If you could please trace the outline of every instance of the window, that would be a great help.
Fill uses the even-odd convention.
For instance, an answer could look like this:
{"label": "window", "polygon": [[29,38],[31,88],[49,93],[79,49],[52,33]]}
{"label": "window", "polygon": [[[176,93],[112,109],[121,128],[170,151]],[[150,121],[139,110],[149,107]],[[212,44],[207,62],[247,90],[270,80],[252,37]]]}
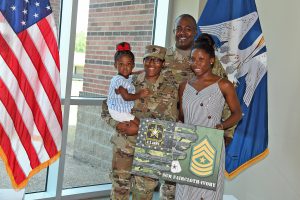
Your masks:
{"label": "window", "polygon": [[100,100],[98,105],[81,104],[88,98],[96,99],[106,96],[111,77],[116,74],[113,58],[116,44],[123,41],[129,42],[136,57],[136,65],[141,68],[144,48],[146,45],[151,44],[152,36],[152,28],[154,12],[154,1],[113,1],[79,0],[78,4],[76,36],[72,82],[71,96],[75,97],[79,97],[78,105],[73,105],[70,107],[69,120],[68,140],[65,161],[63,188],[68,188],[108,183],[110,182],[108,175],[111,167],[111,153],[112,147],[109,140],[114,131],[103,122],[100,116],[101,111]]}
{"label": "window", "polygon": [[[26,189],[25,200],[34,199],[60,199],[85,199],[97,196],[109,196],[110,190],[110,180],[108,175],[111,165],[111,150],[110,137],[115,131],[104,123],[100,117],[102,101],[106,96],[111,77],[116,74],[113,57],[115,52],[115,47],[117,43],[125,41],[130,43],[136,58],[136,68],[142,68],[142,58],[145,46],[153,42],[155,11],[157,6],[155,0],[130,0],[126,1],[116,0],[50,0],[51,5],[56,23],[59,30],[60,61],[61,71],[61,91],[64,122],[62,152],[59,162],[55,162],[48,168],[43,170],[31,179]],[[11,188],[10,181],[0,160],[0,188]],[[75,29],[76,24],[75,15],[77,13],[77,29]]]}
{"label": "window", "polygon": [[[81,198],[90,198],[94,196],[109,196],[110,190],[110,180],[108,176],[111,165],[111,150],[110,137],[115,131],[104,123],[100,117],[102,101],[106,96],[111,77],[116,74],[113,58],[116,44],[124,41],[129,42],[136,57],[136,68],[142,67],[142,58],[145,46],[152,43],[153,35],[153,22],[155,10],[155,0],[130,1],[110,0],[78,0],[78,9],[75,1],[62,1],[62,17],[60,21],[60,43],[62,92],[64,115],[64,125],[62,154],[60,160],[49,167],[45,193],[29,193],[25,196],[25,200],[45,198],[54,199],[59,197],[76,199]],[[59,0],[51,0],[52,6],[55,16],[55,20],[59,22]],[[77,13],[77,27],[75,31],[75,22],[71,17],[73,12]]]}

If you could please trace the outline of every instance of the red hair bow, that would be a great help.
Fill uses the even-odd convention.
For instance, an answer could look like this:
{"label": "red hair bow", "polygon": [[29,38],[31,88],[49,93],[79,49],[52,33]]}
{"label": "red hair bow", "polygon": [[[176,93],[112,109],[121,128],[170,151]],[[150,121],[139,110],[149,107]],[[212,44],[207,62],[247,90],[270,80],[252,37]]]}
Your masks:
{"label": "red hair bow", "polygon": [[130,51],[131,49],[130,44],[126,42],[123,42],[121,43],[116,46],[116,50],[119,51]]}

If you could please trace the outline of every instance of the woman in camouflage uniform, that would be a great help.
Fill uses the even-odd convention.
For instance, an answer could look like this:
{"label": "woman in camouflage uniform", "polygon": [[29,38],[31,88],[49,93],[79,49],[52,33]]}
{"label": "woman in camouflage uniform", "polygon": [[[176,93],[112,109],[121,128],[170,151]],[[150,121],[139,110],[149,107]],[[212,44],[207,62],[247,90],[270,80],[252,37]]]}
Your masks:
{"label": "woman in camouflage uniform", "polygon": [[[170,81],[175,82],[176,87],[176,91],[180,83],[186,80],[191,78],[194,74],[189,65],[190,56],[192,48],[194,44],[194,38],[197,33],[197,27],[195,19],[191,15],[187,14],[184,14],[177,17],[175,21],[174,27],[175,41],[175,46],[169,47],[164,58],[165,60],[165,68],[168,70],[161,74]],[[129,161],[130,165],[123,173],[119,172],[114,179],[112,191],[113,194],[115,192],[113,190],[120,191],[118,196],[122,196],[123,191],[125,191],[123,198],[116,198],[119,199],[129,199],[129,194],[130,182],[122,180],[128,180],[130,176],[129,172],[131,169],[132,158],[131,158],[131,162],[127,157],[131,157],[133,156],[133,150],[132,145],[135,144],[135,140],[136,136],[127,136],[126,139],[122,139],[126,137],[120,134],[118,137],[115,135],[112,140],[114,141],[118,141],[118,145],[114,146],[123,146],[122,148],[118,148],[119,154],[118,152],[119,157],[124,157],[126,161]],[[163,183],[160,189],[160,199],[167,200],[174,199],[175,191],[175,185],[167,184]],[[114,127],[116,127],[116,122],[111,119],[107,108],[105,102],[102,107],[102,118],[109,124]],[[217,59],[212,70],[214,74],[227,78],[225,71]],[[224,120],[230,115],[230,111],[227,106],[224,110],[222,117]],[[229,141],[233,134],[235,128],[232,128],[225,131],[225,133],[228,133]],[[123,165],[128,165],[125,161]],[[118,188],[120,189],[113,189]]]}
{"label": "woman in camouflage uniform", "polygon": [[[177,110],[178,96],[177,87],[172,80],[175,80],[170,77],[168,78],[160,73],[162,69],[166,50],[165,48],[152,45],[146,46],[146,52],[144,58],[144,72],[138,75],[134,78],[133,83],[137,90],[142,89],[150,89],[150,94],[148,97],[136,100],[132,113],[138,118],[153,118],[171,121],[176,121],[178,116],[178,108]],[[119,133],[113,136],[112,141],[114,145],[113,150],[112,173],[112,190],[111,199],[129,199],[130,188],[132,188],[133,199],[138,199],[143,200],[152,199],[153,192],[158,183],[158,180],[146,177],[136,176],[131,177],[130,171],[133,159],[133,152],[138,130],[136,124],[128,122],[121,123],[118,123],[116,127]]]}

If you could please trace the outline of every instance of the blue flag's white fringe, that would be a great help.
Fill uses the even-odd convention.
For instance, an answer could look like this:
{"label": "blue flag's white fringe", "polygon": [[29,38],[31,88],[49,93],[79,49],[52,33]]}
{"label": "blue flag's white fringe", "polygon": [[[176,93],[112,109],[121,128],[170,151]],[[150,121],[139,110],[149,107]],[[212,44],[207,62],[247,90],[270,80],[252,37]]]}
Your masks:
{"label": "blue flag's white fringe", "polygon": [[268,127],[267,104],[267,67],[266,48],[254,0],[208,0],[208,1],[198,22],[200,32],[208,33],[213,36],[217,47],[217,56],[227,73],[230,80],[237,84],[237,91],[243,113],[243,117],[236,129],[232,143],[226,149],[226,172],[227,177],[231,178],[235,176],[250,165],[266,156],[268,152],[267,146],[268,144]]}

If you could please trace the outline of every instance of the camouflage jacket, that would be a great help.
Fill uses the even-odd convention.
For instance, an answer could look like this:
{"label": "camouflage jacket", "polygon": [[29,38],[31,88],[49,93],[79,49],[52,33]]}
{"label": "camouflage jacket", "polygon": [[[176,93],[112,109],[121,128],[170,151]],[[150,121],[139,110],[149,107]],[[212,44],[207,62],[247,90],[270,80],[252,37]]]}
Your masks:
{"label": "camouflage jacket", "polygon": [[[191,50],[184,51],[180,50],[175,47],[169,47],[167,50],[165,57],[165,70],[171,72],[173,72],[172,73],[177,84],[178,85],[182,82],[186,80],[188,80],[194,76],[194,74],[190,67],[189,63]],[[165,74],[169,76],[169,75],[170,74],[166,73]]]}
{"label": "camouflage jacket", "polygon": [[212,69],[212,73],[221,77],[224,78],[228,79],[228,77],[225,70],[222,65],[218,58],[216,56],[215,60],[214,65]]}
{"label": "camouflage jacket", "polygon": [[[133,77],[133,83],[136,87],[136,91],[143,88],[147,88],[151,90],[151,94],[149,97],[136,100],[132,112],[136,117],[141,118],[154,118],[171,121],[176,121],[178,117],[178,111],[177,107],[178,99],[178,93],[176,84],[173,82],[172,73],[168,80],[162,71],[158,79],[154,84],[148,82],[145,78],[145,73],[143,73]],[[137,136],[127,136],[120,134],[114,134],[111,139],[111,142],[116,145],[116,147],[124,153],[132,156],[134,152],[134,148]],[[108,111],[106,102],[103,102],[102,107],[102,111],[101,115],[103,120],[104,120],[111,126],[115,128],[117,122],[112,119]]]}
{"label": "camouflage jacket", "polygon": [[163,71],[156,82],[157,83],[152,83],[148,82],[145,78],[145,73],[140,74],[132,81],[135,86],[137,91],[144,88],[148,88],[151,92],[151,95],[148,97],[139,99],[135,101],[135,104],[132,110],[133,115],[139,118],[151,118],[172,121],[176,121],[178,117],[178,111],[177,107],[178,99],[178,93],[176,84],[172,81],[175,79],[170,76],[164,76],[164,72]]}
{"label": "camouflage jacket", "polygon": [[[165,61],[166,71],[170,71],[172,72],[176,82],[179,84],[184,81],[191,79],[194,75],[193,71],[190,67],[189,62],[190,58],[191,50],[185,50],[187,51],[180,50],[173,46],[168,48],[165,57]],[[225,71],[217,57],[216,57],[213,68],[212,69],[212,73],[221,77],[226,78],[227,78],[226,71]]]}

